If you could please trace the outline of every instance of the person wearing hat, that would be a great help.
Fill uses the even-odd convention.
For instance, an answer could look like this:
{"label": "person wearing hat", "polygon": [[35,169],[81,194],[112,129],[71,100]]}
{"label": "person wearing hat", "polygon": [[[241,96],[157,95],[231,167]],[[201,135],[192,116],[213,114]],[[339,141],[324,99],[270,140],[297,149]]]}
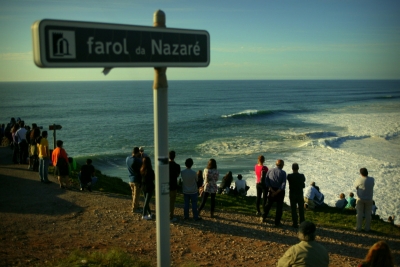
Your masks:
{"label": "person wearing hat", "polygon": [[316,228],[315,224],[309,221],[305,221],[300,224],[298,233],[298,237],[301,242],[289,248],[279,260],[276,267],[302,266],[313,267],[320,267],[329,266],[329,256],[327,251],[324,246],[315,241],[316,233]]}

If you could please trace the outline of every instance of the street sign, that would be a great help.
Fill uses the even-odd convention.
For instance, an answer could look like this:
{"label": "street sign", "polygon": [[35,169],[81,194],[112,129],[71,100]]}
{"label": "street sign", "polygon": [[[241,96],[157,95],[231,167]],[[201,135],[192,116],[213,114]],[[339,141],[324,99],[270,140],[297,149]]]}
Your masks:
{"label": "street sign", "polygon": [[37,66],[50,68],[89,67],[208,67],[210,60],[210,39],[208,31],[126,25],[73,21],[51,20],[46,19],[33,23],[32,28],[34,61]]}
{"label": "street sign", "polygon": [[61,125],[57,125],[53,124],[54,125],[49,125],[49,130],[59,130],[63,127]]}

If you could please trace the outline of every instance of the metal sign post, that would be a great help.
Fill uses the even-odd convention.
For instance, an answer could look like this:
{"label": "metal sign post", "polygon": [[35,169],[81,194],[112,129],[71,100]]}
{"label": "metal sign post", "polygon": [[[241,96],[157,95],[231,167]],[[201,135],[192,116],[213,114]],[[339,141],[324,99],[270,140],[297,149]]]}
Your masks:
{"label": "metal sign post", "polygon": [[49,130],[53,130],[53,149],[57,148],[56,147],[56,130],[61,130],[62,126],[60,125],[52,124],[54,125],[49,125]]}
{"label": "metal sign post", "polygon": [[[170,246],[169,197],[169,174],[168,151],[168,86],[165,67],[158,68],[155,68],[155,74],[153,86],[154,114],[154,136],[155,148],[156,178],[156,213],[157,218],[156,222],[157,232],[157,266],[170,266]],[[153,19],[154,27],[165,27],[165,15],[163,11],[159,10],[154,13]]]}

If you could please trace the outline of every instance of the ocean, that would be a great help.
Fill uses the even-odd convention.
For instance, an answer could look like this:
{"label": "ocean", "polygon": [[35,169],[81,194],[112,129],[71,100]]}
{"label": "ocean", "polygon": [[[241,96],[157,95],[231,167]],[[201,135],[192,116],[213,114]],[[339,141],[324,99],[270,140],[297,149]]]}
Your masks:
{"label": "ocean", "polygon": [[[314,181],[319,186],[327,204],[333,206],[340,193],[356,192],[352,185],[362,167],[366,167],[375,180],[374,199],[378,208],[377,213],[385,219],[392,215],[396,215],[396,224],[400,221],[400,200],[398,196],[400,187],[400,81],[371,80],[313,81],[235,80],[230,81],[169,81],[168,98],[168,131],[169,149],[177,152],[176,162],[183,168],[185,159],[191,157],[194,161],[193,170],[204,169],[210,157],[216,159],[221,178],[229,171],[233,172],[235,178],[240,172],[250,187],[248,195],[255,195],[254,166],[259,155],[264,154],[268,168],[274,167],[276,159],[283,159],[285,163],[284,171],[291,173],[291,164],[297,162],[306,177],[306,185]],[[57,132],[57,139],[61,139],[69,156],[83,164],[86,158],[92,158],[95,167],[108,175],[128,180],[125,158],[131,154],[133,146],[143,146],[154,162],[153,92],[152,81],[95,81],[91,82],[0,82],[1,102],[0,123],[8,123],[11,117],[19,117],[29,124],[36,123],[48,131],[49,125],[58,124],[63,128]],[[53,143],[52,132],[49,132],[49,143]],[[287,192],[285,202],[289,203]]]}

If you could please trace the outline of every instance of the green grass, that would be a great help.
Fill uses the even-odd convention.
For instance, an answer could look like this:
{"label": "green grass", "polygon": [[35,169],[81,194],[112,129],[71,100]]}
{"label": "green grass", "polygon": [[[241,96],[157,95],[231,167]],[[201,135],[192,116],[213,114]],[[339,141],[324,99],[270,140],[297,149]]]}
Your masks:
{"label": "green grass", "polygon": [[[305,210],[305,219],[311,221],[320,226],[338,229],[349,230],[354,230],[356,223],[356,210],[345,210],[341,211],[334,207],[327,206],[322,208],[318,208],[314,210]],[[216,212],[221,211],[236,213],[240,213],[245,215],[254,216],[256,211],[256,197],[250,197],[233,196],[221,194],[222,195],[217,194],[216,199]],[[384,221],[377,215],[372,217],[371,230],[383,236],[392,236],[390,235],[400,236],[400,228],[392,225]],[[282,219],[291,225],[292,220],[291,217],[291,211],[290,206],[284,204],[283,214]],[[177,197],[177,203],[183,204],[183,195],[179,194]],[[269,216],[275,216],[275,204],[271,210]]]}
{"label": "green grass", "polygon": [[[320,226],[346,230],[353,230],[356,224],[356,214],[355,210],[345,210],[341,211],[333,207],[318,208],[314,210],[305,210],[305,219],[313,222]],[[216,196],[216,212],[220,211],[246,214],[244,215],[254,216],[256,211],[255,207],[256,197],[248,197],[234,196],[222,194]],[[120,178],[107,176],[96,170],[96,175],[99,181],[95,184],[94,189],[103,192],[114,193],[126,195],[131,195],[130,186]],[[384,221],[378,216],[373,216],[371,226],[372,230],[382,235],[391,235],[400,236],[400,228],[392,225]],[[282,219],[291,224],[291,214],[290,207],[285,204]],[[70,176],[73,183],[79,185],[78,178],[78,174],[80,167],[78,164],[76,171],[72,171]],[[178,194],[176,202],[182,205],[184,202],[182,194]],[[274,205],[270,212],[271,217],[275,215],[275,207]]]}
{"label": "green grass", "polygon": [[[55,262],[48,263],[48,266],[117,266],[115,267],[124,266],[151,266],[149,262],[142,261],[136,256],[131,255],[118,249],[111,249],[107,252],[101,252],[90,253],[82,251],[75,251],[66,258]],[[356,224],[356,214],[355,210],[345,210],[341,211],[333,207],[326,207],[317,209],[304,211],[306,220],[311,221],[320,226],[331,228],[347,230],[353,230]],[[216,198],[216,212],[226,212],[239,213],[244,215],[255,216],[255,210],[256,197],[246,197],[218,194]],[[102,174],[98,170],[95,175],[99,178],[93,189],[98,191],[126,195],[131,195],[130,186],[121,179],[116,177],[110,177]],[[377,216],[373,216],[371,226],[373,232],[382,236],[400,236],[400,228],[385,222]],[[285,204],[282,219],[287,224],[291,224],[291,214],[290,207]],[[77,186],[79,186],[78,177],[80,166],[78,166],[76,171],[72,171],[70,175],[71,181]],[[178,194],[176,201],[178,205],[183,205],[183,194]],[[274,205],[270,212],[270,216],[275,216],[275,208]],[[196,264],[188,263],[181,266],[197,266]]]}

